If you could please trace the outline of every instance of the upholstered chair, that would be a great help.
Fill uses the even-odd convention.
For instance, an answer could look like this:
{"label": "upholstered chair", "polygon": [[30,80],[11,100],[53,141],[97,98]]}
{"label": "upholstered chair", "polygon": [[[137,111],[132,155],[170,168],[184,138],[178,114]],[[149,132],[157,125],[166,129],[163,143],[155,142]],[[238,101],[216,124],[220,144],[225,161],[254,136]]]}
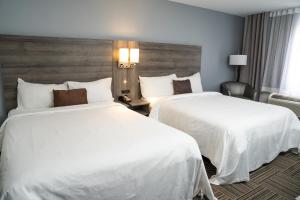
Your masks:
{"label": "upholstered chair", "polygon": [[246,99],[253,100],[254,96],[254,91],[252,87],[248,84],[247,83],[235,82],[231,81],[229,82],[225,82],[221,84],[220,89],[221,93],[225,95],[230,96]]}

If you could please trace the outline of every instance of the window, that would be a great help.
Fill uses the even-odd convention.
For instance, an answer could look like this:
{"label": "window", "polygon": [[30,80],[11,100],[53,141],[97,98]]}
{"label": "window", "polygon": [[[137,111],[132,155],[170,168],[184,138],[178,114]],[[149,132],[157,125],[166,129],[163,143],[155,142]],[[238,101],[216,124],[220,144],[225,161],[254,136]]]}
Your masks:
{"label": "window", "polygon": [[281,93],[291,96],[300,97],[300,14],[297,14],[295,22],[293,26],[293,31],[291,37],[291,38],[288,49],[287,56],[285,64],[283,76],[281,84]]}

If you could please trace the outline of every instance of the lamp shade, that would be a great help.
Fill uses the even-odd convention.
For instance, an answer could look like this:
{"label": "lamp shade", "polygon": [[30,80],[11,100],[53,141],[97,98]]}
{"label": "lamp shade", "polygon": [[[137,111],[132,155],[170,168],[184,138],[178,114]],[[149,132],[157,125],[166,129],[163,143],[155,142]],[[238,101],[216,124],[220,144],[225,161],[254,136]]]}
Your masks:
{"label": "lamp shade", "polygon": [[130,63],[139,63],[139,49],[137,48],[131,48],[130,51]]}
{"label": "lamp shade", "polygon": [[129,61],[129,49],[127,48],[120,48],[119,51],[119,63],[128,63]]}
{"label": "lamp shade", "polygon": [[237,65],[242,66],[247,65],[247,55],[230,55],[229,62],[230,65]]}

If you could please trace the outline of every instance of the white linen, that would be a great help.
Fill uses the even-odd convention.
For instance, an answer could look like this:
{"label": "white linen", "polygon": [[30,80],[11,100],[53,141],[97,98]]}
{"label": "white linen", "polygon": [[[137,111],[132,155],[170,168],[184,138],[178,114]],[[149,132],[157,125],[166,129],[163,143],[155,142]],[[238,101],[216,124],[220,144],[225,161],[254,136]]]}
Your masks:
{"label": "white linen", "polygon": [[177,77],[176,80],[188,80],[186,79],[190,80],[191,84],[192,92],[194,93],[198,93],[203,92],[202,84],[201,79],[200,73],[195,73],[194,75],[187,77]]}
{"label": "white linen", "polygon": [[153,97],[157,97],[170,96],[174,94],[173,85],[173,79],[176,79],[176,75],[174,74],[172,74],[167,76],[151,77],[139,77],[141,90],[141,93],[144,98]]}
{"label": "white linen", "polygon": [[125,107],[115,103],[103,103],[97,104],[63,107],[22,112],[15,110],[11,112],[1,128],[1,132],[4,136],[0,166],[0,200],[12,199],[33,200],[49,199],[54,200],[68,199],[77,200],[87,199],[92,200],[174,200],[189,200],[202,189],[210,199],[214,199],[205,170],[200,152],[195,140],[188,135],[131,111]]}
{"label": "white linen", "polygon": [[293,112],[285,108],[277,106],[250,101],[221,95],[220,93],[208,92],[204,92],[206,93],[177,95],[169,98],[163,98],[156,102],[153,107],[150,116],[166,124],[188,133],[195,138],[203,155],[209,158],[212,163],[217,169],[217,175],[211,178],[211,183],[216,184],[225,184],[249,180],[249,172],[259,168],[262,164],[271,162],[280,152],[287,151],[292,148],[300,148],[300,122]]}
{"label": "white linen", "polygon": [[44,84],[32,83],[26,82],[19,78],[18,77],[17,95],[18,109],[29,109],[42,108],[46,108],[53,107],[53,90],[67,90],[67,85],[65,84]]}
{"label": "white linen", "polygon": [[69,81],[67,82],[69,89],[78,89],[85,88],[87,91],[87,95],[88,103],[94,103],[99,102],[108,101],[112,102],[113,100],[112,94],[111,90],[112,78],[104,78],[106,79],[101,79],[96,81],[88,82],[77,82]]}

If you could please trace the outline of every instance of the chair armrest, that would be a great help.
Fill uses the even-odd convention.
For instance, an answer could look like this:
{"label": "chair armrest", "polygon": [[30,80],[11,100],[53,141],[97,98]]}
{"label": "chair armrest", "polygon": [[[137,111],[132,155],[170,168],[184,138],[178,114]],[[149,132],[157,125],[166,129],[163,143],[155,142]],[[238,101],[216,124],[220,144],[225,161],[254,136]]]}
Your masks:
{"label": "chair armrest", "polygon": [[231,92],[230,91],[226,86],[227,85],[221,84],[220,87],[220,91],[223,95],[230,96],[231,96]]}
{"label": "chair armrest", "polygon": [[251,86],[247,84],[245,87],[244,95],[242,96],[252,99],[254,99],[254,90]]}

